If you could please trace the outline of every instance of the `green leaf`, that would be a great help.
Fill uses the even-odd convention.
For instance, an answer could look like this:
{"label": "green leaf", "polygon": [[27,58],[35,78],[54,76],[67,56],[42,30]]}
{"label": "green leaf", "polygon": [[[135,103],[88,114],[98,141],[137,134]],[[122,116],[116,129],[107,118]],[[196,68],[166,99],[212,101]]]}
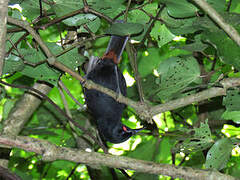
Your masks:
{"label": "green leaf", "polygon": [[127,156],[130,157],[138,159],[152,161],[154,157],[152,155],[154,154],[156,147],[157,139],[152,137],[150,139],[149,137],[147,141],[143,141],[142,143],[138,145],[134,151],[130,152],[129,152]]}
{"label": "green leaf", "polygon": [[223,0],[206,0],[209,5],[213,7],[216,11],[221,12],[225,11],[227,8],[227,3],[222,1]]}
{"label": "green leaf", "polygon": [[80,10],[78,9],[83,8],[83,6],[81,2],[77,0],[67,0],[69,1],[61,0],[54,0],[54,4],[52,5],[51,6],[54,11],[58,17],[60,17],[70,13],[76,10]]}
{"label": "green leaf", "polygon": [[12,99],[8,100],[4,103],[3,108],[2,118],[5,119],[7,118],[9,113],[14,106],[16,101],[16,99],[14,100],[15,99],[11,100]]}
{"label": "green leaf", "polygon": [[203,43],[202,42],[200,38],[201,38],[199,34],[198,36],[195,36],[195,41],[192,43],[188,44],[181,46],[183,45],[179,46],[177,46],[175,47],[181,49],[186,50],[192,52],[201,52],[205,50],[205,49],[209,46]]}
{"label": "green leaf", "polygon": [[195,24],[199,19],[195,17],[191,18],[187,18],[181,19],[178,18],[176,19],[172,17],[168,14],[168,10],[166,8],[162,11],[161,16],[162,20],[166,23],[165,24],[170,31],[175,35],[179,35],[191,33],[195,33],[194,32],[202,29],[203,28],[198,25],[200,24]]}
{"label": "green leaf", "polygon": [[[240,70],[240,61],[239,59],[240,55],[239,46],[226,35],[222,30],[217,30],[219,31],[209,32],[205,32],[202,36],[203,41],[206,41],[212,44],[213,44],[214,47],[216,47],[219,57],[226,63],[232,65],[239,70]],[[229,53],[229,49],[231,49],[231,53]]]}
{"label": "green leaf", "polygon": [[231,120],[238,124],[240,124],[240,111],[226,111],[222,114],[222,118],[226,120]]}
{"label": "green leaf", "polygon": [[154,70],[159,65],[161,61],[160,57],[160,53],[159,49],[155,48],[148,48],[145,52],[140,55],[142,56],[138,58],[139,60],[138,69],[141,76],[142,77],[144,77],[153,72],[153,68]]}
{"label": "green leaf", "polygon": [[[24,16],[32,20],[36,18],[40,15],[40,10],[39,1],[33,0],[23,0],[25,1],[21,1],[20,5],[22,8],[22,12],[23,16]],[[44,9],[45,11],[49,9],[51,7],[46,4],[47,3],[42,3],[43,7],[43,11]]]}
{"label": "green leaf", "polygon": [[222,133],[229,137],[229,136],[232,137],[240,135],[240,127],[236,127],[232,125],[225,124],[222,130]]}
{"label": "green leaf", "polygon": [[110,28],[106,30],[106,33],[109,34],[122,36],[126,36],[140,33],[143,31],[143,26],[142,24],[132,23],[114,23]]}
{"label": "green leaf", "polygon": [[47,128],[52,128],[57,126],[60,122],[63,124],[67,122],[65,117],[57,111],[55,107],[47,102],[45,103],[39,107],[37,111],[35,112],[33,117],[30,123],[28,123],[27,128],[32,129],[36,129],[40,128],[40,129],[44,127]]}
{"label": "green leaf", "polygon": [[162,138],[160,144],[159,148],[159,152],[156,156],[156,162],[161,163],[171,163],[171,150],[174,145],[174,143],[170,137],[165,136],[165,137]]}
{"label": "green leaf", "polygon": [[173,149],[174,152],[178,152],[180,151],[186,153],[195,152],[204,150],[208,148],[212,145],[213,141],[211,137],[211,132],[207,123],[206,121],[205,123],[201,123],[199,128],[194,128],[195,133],[194,133],[193,137],[186,138],[183,142],[183,143],[180,144]]}
{"label": "green leaf", "polygon": [[87,23],[91,21],[93,21],[98,18],[98,17],[92,14],[80,14],[76,15],[67,19],[63,20],[64,23],[69,26],[79,26],[83,24]]}
{"label": "green leaf", "polygon": [[[91,21],[88,21],[86,24],[90,30],[94,33],[96,33],[100,27],[101,23],[100,17],[99,19],[97,16],[97,18]],[[83,32],[90,33],[82,26],[81,25],[79,30],[78,28],[78,32]]]}
{"label": "green leaf", "polygon": [[61,37],[62,34],[62,38],[63,37],[67,34],[66,31],[61,33],[61,34],[60,36],[60,34],[59,30],[65,28],[62,24],[57,24],[59,25],[53,25],[47,28],[48,29],[40,30],[38,31],[40,36],[41,36],[42,40],[46,42],[60,42],[61,38]]}
{"label": "green leaf", "polygon": [[222,138],[224,139],[219,139],[211,148],[208,152],[206,157],[206,161],[205,165],[207,169],[215,169],[219,170],[223,169],[226,165],[230,157],[233,146],[231,140],[227,138]]}
{"label": "green leaf", "polygon": [[177,0],[165,0],[162,2],[166,4],[166,7],[170,16],[177,18],[187,18],[185,17],[195,16],[197,11],[198,11],[198,8],[191,3],[190,3],[185,0],[175,1]]}
{"label": "green leaf", "polygon": [[237,1],[232,1],[231,4],[230,8],[230,12],[234,12],[232,13],[236,12],[234,13],[240,13],[240,5],[239,0],[235,0]]}
{"label": "green leaf", "polygon": [[184,166],[186,166],[198,169],[202,169],[202,167],[205,162],[205,157],[203,153],[204,152],[199,151],[197,152],[190,153],[189,156],[188,154],[189,160],[184,162]]}
{"label": "green leaf", "polygon": [[171,41],[172,41],[175,36],[175,35],[172,34],[167,28],[163,23],[163,26],[160,22],[156,22],[150,34],[153,38],[157,41],[158,45],[159,48],[166,44],[167,43]]}
{"label": "green leaf", "polygon": [[[30,77],[40,80],[46,81],[54,85],[56,85],[59,77],[61,74],[61,72],[50,67],[47,63],[43,63],[43,64],[35,66],[25,65],[24,69],[20,72],[23,74]],[[83,57],[79,55],[77,50],[76,48],[64,54],[57,58],[57,60],[61,62],[69,68],[75,71],[77,67],[81,65],[84,61]],[[24,59],[30,63],[36,64],[37,63],[42,61],[46,59],[45,55],[40,51],[38,51],[34,49],[20,49],[19,52],[23,55]],[[48,46],[54,54],[60,53],[62,50],[59,46],[54,43],[47,43]]]}
{"label": "green leaf", "polygon": [[138,180],[148,179],[149,180],[159,180],[159,179],[158,175],[152,174],[150,174],[137,172],[135,173],[134,174],[133,179]]}
{"label": "green leaf", "polygon": [[[155,95],[155,91],[158,90],[159,87],[157,83],[156,85],[156,77],[150,74],[149,75],[143,78],[142,79],[142,86],[144,94],[147,97],[151,97],[154,93]],[[137,88],[135,85],[135,98],[137,94]],[[136,100],[138,100],[137,98]],[[138,99],[138,96],[137,97]]]}
{"label": "green leaf", "polygon": [[226,95],[223,99],[223,105],[225,105],[228,112],[229,111],[240,111],[240,91],[236,89],[237,90],[228,90],[227,93],[227,97]]}
{"label": "green leaf", "polygon": [[[84,62],[85,58],[79,54],[77,48],[75,48],[58,57],[57,60],[62,63],[69,68],[74,71],[76,70],[76,68],[80,66]],[[62,52],[62,49],[57,44],[53,43],[49,43],[47,44],[49,48],[53,52],[55,53],[53,54],[58,54]]]}
{"label": "green leaf", "polygon": [[125,10],[126,7],[123,5],[124,1],[125,0],[119,0],[115,1],[109,0],[89,0],[87,1],[89,6],[93,9],[106,15],[110,17],[114,17],[120,13],[121,11]]}
{"label": "green leaf", "polygon": [[[61,73],[51,68],[45,63],[35,67],[29,66],[31,65],[26,65],[24,69],[20,72],[25,75],[39,80],[43,80],[56,85],[58,79]],[[31,63],[35,64],[47,58],[43,55],[41,51],[38,51],[34,49],[20,49],[19,51],[23,56],[25,60]]]}
{"label": "green leaf", "polygon": [[7,73],[11,74],[15,72],[23,70],[25,65],[24,64],[23,62],[20,58],[20,57],[10,54],[9,56],[5,58],[4,63],[3,70],[3,74],[7,74]]}
{"label": "green leaf", "polygon": [[[7,34],[7,39],[9,39],[9,41],[6,41],[6,52],[8,52],[13,45],[11,44],[15,44],[25,33],[26,32],[19,32],[15,33],[11,33]],[[14,49],[10,52],[15,52],[16,54],[16,50]],[[18,46],[15,47],[20,47],[21,43],[18,43]]]}
{"label": "green leaf", "polygon": [[167,60],[164,61],[159,65],[158,72],[160,76],[160,80],[159,85],[160,87],[158,96],[162,98],[162,99],[166,99],[168,98],[175,93],[176,93],[181,90],[182,90],[186,87],[191,83],[197,80],[200,76],[200,71],[199,66],[197,62],[193,57],[189,56],[187,57],[172,57]]}

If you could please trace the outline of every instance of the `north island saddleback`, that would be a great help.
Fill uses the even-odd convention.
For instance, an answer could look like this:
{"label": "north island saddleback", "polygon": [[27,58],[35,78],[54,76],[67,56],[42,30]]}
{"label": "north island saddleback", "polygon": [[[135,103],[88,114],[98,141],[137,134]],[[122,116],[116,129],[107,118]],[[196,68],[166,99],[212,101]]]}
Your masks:
{"label": "north island saddleback", "polygon": [[[103,93],[93,89],[85,89],[84,92],[87,106],[96,121],[97,128],[99,132],[100,136],[104,142],[108,141],[112,143],[120,143],[125,141],[138,132],[144,128],[136,129],[132,129],[122,124],[121,119],[123,111],[126,107],[126,105],[118,102],[111,97]],[[91,57],[88,66],[87,70],[86,79],[91,80],[96,83],[101,85],[125,96],[126,96],[126,83],[122,73],[121,72],[118,67],[118,63],[120,62],[120,58],[123,51],[128,40],[128,37],[118,36],[112,35],[106,51],[102,58],[95,57]]]}

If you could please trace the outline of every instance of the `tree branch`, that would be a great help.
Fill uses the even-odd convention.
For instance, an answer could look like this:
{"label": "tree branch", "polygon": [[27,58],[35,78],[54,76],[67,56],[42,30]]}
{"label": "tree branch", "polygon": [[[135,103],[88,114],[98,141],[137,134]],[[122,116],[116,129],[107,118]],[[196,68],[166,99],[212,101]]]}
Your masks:
{"label": "tree branch", "polygon": [[40,46],[48,58],[50,57],[54,57],[55,58],[53,54],[50,50],[41,39],[39,35],[36,32],[29,24],[27,21],[23,21],[10,17],[8,17],[7,21],[12,24],[19,26],[23,28],[29,32]]}
{"label": "tree branch", "polygon": [[3,63],[4,65],[5,51],[6,35],[6,26],[8,11],[8,0],[0,0],[0,76],[2,75]]}
{"label": "tree branch", "polygon": [[120,168],[131,169],[140,172],[154,174],[160,174],[166,176],[170,176],[174,178],[180,178],[192,180],[196,180],[200,179],[205,180],[234,180],[235,178],[228,175],[222,174],[216,171],[199,170],[188,167],[177,167],[172,165],[166,164],[161,164],[155,163],[148,161],[139,160],[122,156],[117,156],[99,153],[93,152],[87,152],[80,150],[69,148],[63,147],[59,147],[47,141],[23,136],[0,136],[0,143],[5,146],[12,147],[20,148],[27,151],[34,152],[38,154],[43,156],[43,160],[48,161],[62,160],[66,160],[91,165],[100,165],[107,166],[115,168]]}
{"label": "tree branch", "polygon": [[240,36],[236,29],[229,24],[225,22],[225,21],[216,10],[211,7],[205,0],[191,0],[194,2],[204,10],[218,25],[230,36],[232,40],[234,40],[240,47]]}
{"label": "tree branch", "polygon": [[146,103],[136,102],[128,98],[127,98],[120,94],[118,94],[113,91],[109,89],[99,85],[89,80],[86,80],[77,73],[68,68],[64,65],[56,60],[56,59],[47,47],[42,41],[39,36],[28,24],[23,21],[11,18],[8,18],[10,23],[20,26],[26,29],[29,33],[33,35],[33,36],[47,55],[48,57],[48,63],[63,71],[68,73],[80,81],[86,88],[91,89],[95,89],[108,95],[113,98],[119,102],[126,104],[134,108],[137,112],[141,119],[147,120],[151,123],[151,117],[160,113],[178,108],[183,107],[190,104],[211,98],[224,95],[226,94],[226,90],[231,87],[235,87],[240,85],[240,78],[229,78],[222,81],[221,82],[224,88],[218,88],[214,87],[196,94],[185,97],[175,100],[169,102],[161,105],[151,106]]}
{"label": "tree branch", "polygon": [[[41,99],[33,93],[34,94],[26,93],[25,93],[15,105],[14,108],[12,108],[7,119],[3,122],[3,125],[2,134],[5,134],[18,135],[20,131],[21,131],[25,124],[36,110],[39,105],[40,105],[41,101]],[[51,89],[51,87],[45,84],[39,83],[35,83],[33,87],[34,89],[38,89],[40,91],[44,94],[47,94]]]}
{"label": "tree branch", "polygon": [[59,62],[55,61],[55,62],[52,61],[49,63],[63,71],[68,73],[80,81],[84,86],[85,87],[89,89],[95,89],[108,95],[113,98],[119,102],[126,104],[134,108],[142,119],[149,120],[153,116],[163,112],[179,108],[191,104],[195,102],[199,102],[214,97],[226,95],[227,88],[240,86],[240,78],[229,78],[225,79],[220,82],[224,88],[220,87],[214,87],[195,94],[185,97],[170,101],[166,103],[158,105],[152,106],[149,105],[145,103],[140,102],[136,102],[120,94],[118,94],[111,90],[95,83],[89,80],[86,80],[83,78],[77,73],[68,68],[64,65]]}

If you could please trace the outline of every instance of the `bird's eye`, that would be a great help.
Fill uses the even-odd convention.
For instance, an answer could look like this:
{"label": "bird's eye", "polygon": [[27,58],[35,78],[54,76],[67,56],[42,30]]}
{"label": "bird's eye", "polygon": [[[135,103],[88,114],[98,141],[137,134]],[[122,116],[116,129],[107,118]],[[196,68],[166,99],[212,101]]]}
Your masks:
{"label": "bird's eye", "polygon": [[123,131],[127,132],[127,130],[126,126],[124,126],[122,127]]}

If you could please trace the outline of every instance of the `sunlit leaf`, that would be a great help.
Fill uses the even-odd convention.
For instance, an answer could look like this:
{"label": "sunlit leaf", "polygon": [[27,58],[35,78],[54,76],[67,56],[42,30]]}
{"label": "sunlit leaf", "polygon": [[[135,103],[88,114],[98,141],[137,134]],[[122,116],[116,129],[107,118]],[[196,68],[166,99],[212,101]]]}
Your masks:
{"label": "sunlit leaf", "polygon": [[222,118],[226,120],[231,120],[238,124],[240,124],[240,111],[226,111],[222,114]]}
{"label": "sunlit leaf", "polygon": [[161,23],[160,22],[156,22],[150,34],[151,36],[155,38],[156,41],[157,39],[158,45],[159,48],[172,40],[176,36],[174,35],[169,31],[165,25],[161,25]]}
{"label": "sunlit leaf", "polygon": [[160,59],[160,54],[159,49],[155,48],[149,48],[146,52],[142,54],[143,55],[139,58],[139,62],[138,66],[139,72],[142,77],[144,77],[153,72],[153,69],[157,67],[160,63],[161,62]]}

